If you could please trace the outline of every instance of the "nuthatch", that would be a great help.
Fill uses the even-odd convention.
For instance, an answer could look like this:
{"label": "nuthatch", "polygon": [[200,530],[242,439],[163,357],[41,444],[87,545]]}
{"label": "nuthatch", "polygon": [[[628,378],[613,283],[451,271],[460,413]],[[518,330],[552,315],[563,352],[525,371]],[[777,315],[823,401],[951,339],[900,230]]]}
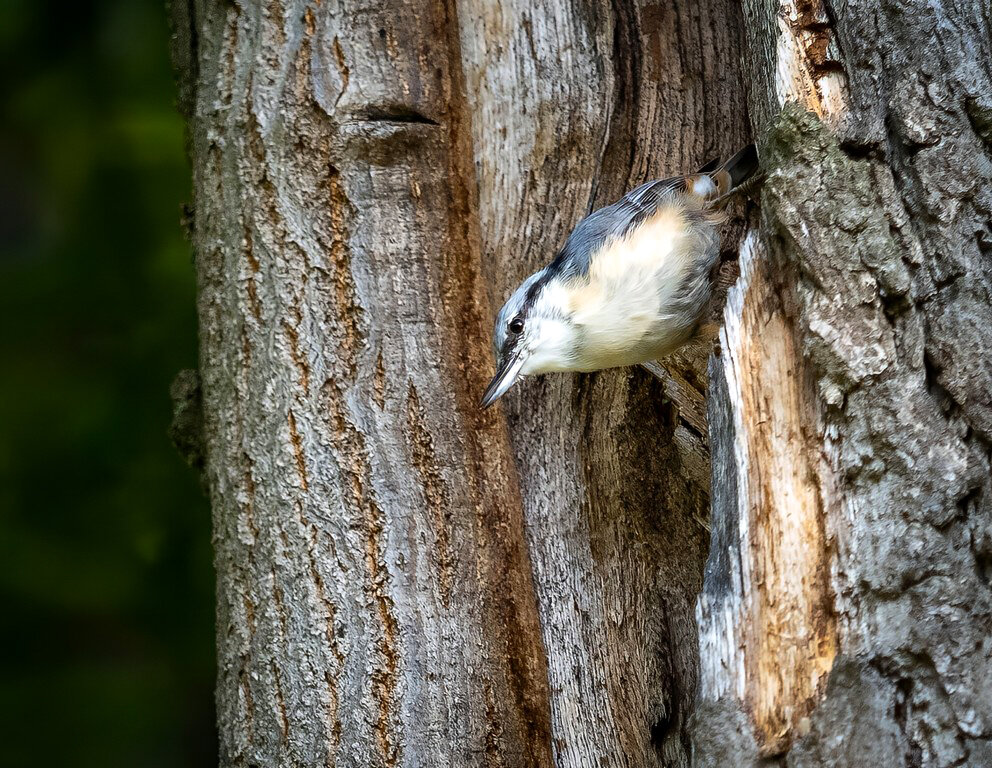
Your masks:
{"label": "nuthatch", "polygon": [[552,262],[523,281],[503,306],[496,318],[493,341],[497,356],[497,372],[482,398],[482,407],[490,406],[522,376],[557,371],[590,371],[651,361],[668,355],[694,338],[711,292],[711,273],[719,253],[720,204],[729,192],[750,178],[759,167],[755,147],[749,145],[724,164],[709,163],[693,175],[657,180],[639,186],[616,203],[594,211],[577,225]]}

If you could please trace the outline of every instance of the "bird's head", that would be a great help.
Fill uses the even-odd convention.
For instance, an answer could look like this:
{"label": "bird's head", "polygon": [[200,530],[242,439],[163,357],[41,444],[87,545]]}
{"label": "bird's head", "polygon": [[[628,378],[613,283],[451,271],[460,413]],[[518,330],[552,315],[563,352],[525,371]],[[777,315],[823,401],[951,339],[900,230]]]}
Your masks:
{"label": "bird's head", "polygon": [[554,371],[571,370],[577,343],[577,330],[570,318],[568,292],[565,281],[548,267],[531,276],[518,287],[502,307],[496,318],[493,337],[497,366],[497,371],[483,396],[481,405],[487,408],[509,390],[516,381],[524,376]]}

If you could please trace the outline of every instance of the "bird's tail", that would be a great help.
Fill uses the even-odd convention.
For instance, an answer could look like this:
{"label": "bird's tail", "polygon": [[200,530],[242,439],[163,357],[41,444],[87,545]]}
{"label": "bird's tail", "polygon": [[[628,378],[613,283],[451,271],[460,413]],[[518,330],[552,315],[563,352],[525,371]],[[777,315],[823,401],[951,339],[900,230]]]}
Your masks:
{"label": "bird's tail", "polygon": [[760,178],[756,174],[760,167],[755,145],[751,143],[736,153],[713,174],[715,180],[719,189],[718,199],[744,187],[753,179]]}
{"label": "bird's tail", "polygon": [[738,188],[749,180],[759,168],[759,163],[755,145],[752,143],[740,150],[722,166],[721,170],[727,173],[730,178],[730,189]]}
{"label": "bird's tail", "polygon": [[690,177],[690,189],[698,195],[711,203],[720,203],[733,192],[750,187],[752,181],[760,180],[759,163],[755,145],[752,143],[743,148],[726,162],[720,165],[719,160],[714,160],[701,167],[695,177]]}

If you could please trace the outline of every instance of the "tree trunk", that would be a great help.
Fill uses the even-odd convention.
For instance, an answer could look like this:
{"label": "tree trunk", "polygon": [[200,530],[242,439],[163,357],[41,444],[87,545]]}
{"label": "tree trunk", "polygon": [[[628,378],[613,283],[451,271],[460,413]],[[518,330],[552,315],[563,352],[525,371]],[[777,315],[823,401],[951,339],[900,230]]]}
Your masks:
{"label": "tree trunk", "polygon": [[749,2],[744,3],[753,86],[749,99],[767,173],[759,225],[741,253],[741,278],[727,301],[720,357],[712,360],[709,408],[714,484],[710,557],[698,606],[701,680],[694,732],[698,766],[782,765],[795,766],[992,766],[992,644],[990,448],[992,444],[992,367],[989,362],[992,315],[992,62],[990,8],[986,2]]}
{"label": "tree trunk", "polygon": [[542,766],[550,763],[547,687],[535,602],[524,549],[522,507],[505,427],[496,413],[482,413],[476,404],[490,365],[468,128],[453,11],[441,4],[418,6],[384,2],[345,12],[334,4],[205,2],[197,7],[198,75],[193,137],[201,353],[208,477],[213,502],[218,590],[218,711],[222,765],[449,766],[489,762]]}
{"label": "tree trunk", "polygon": [[[981,3],[682,0],[661,4],[623,0],[366,0],[200,0],[174,8],[192,137],[206,472],[213,502],[218,589],[218,714],[222,765],[463,766],[913,765],[990,765],[992,675],[990,630],[992,382],[986,329],[992,326],[990,9]],[[759,212],[737,204],[725,229],[721,284],[731,284],[718,351],[690,348],[653,368],[534,379],[486,413],[475,406],[492,368],[488,344],[493,309],[522,277],[550,259],[578,218],[646,179],[694,168],[749,141],[754,128],[767,174]]]}

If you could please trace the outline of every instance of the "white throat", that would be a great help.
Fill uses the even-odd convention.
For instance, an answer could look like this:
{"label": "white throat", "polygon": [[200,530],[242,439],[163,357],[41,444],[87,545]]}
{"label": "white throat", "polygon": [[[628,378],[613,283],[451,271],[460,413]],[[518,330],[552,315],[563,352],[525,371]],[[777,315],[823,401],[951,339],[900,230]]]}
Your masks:
{"label": "white throat", "polygon": [[568,292],[559,280],[553,280],[544,286],[529,314],[522,345],[528,356],[521,371],[524,375],[573,370],[577,338],[575,329],[568,321]]}

